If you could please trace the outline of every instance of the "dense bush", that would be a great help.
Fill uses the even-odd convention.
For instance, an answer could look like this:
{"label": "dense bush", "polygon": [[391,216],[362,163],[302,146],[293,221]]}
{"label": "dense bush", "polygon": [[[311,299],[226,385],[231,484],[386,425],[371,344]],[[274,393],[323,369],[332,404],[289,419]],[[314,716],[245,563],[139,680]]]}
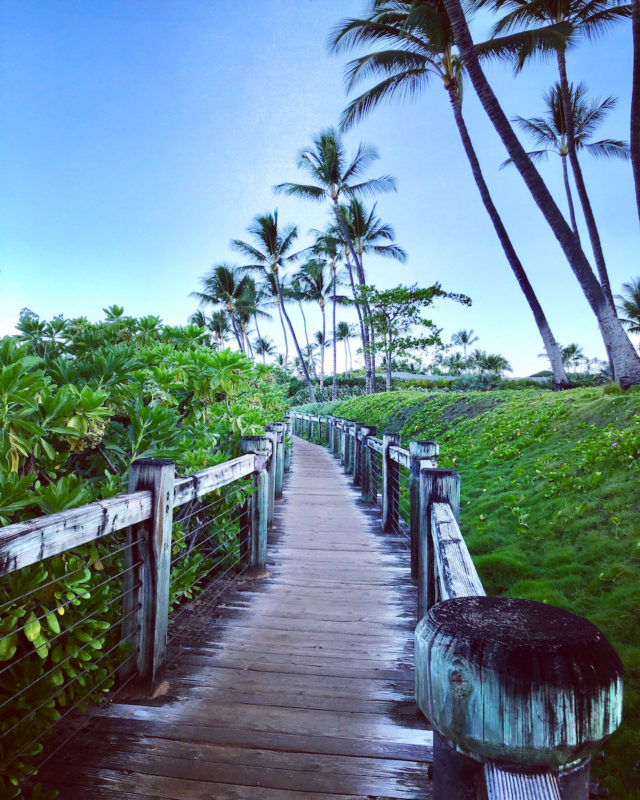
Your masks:
{"label": "dense bush", "polygon": [[[268,367],[256,365],[239,353],[212,350],[204,343],[204,329],[164,327],[158,318],[129,319],[121,316],[95,325],[84,319],[43,323],[32,315],[21,319],[22,336],[0,339],[0,524],[5,525],[74,507],[126,491],[128,466],[135,458],[150,456],[173,458],[179,473],[190,473],[237,455],[239,436],[261,433],[266,422],[282,418],[284,393]],[[83,707],[114,685],[109,675],[127,651],[117,645],[121,605],[108,578],[122,570],[123,557],[110,558],[107,545],[98,541],[0,579],[0,695],[2,706],[0,732],[12,731],[0,748],[0,763],[21,753],[0,776],[0,796],[19,796],[19,783],[30,770],[29,762],[43,746],[28,744],[71,706]],[[189,546],[189,557],[177,559],[171,604],[190,596],[212,562],[205,549]],[[222,519],[226,508],[237,502],[237,489],[219,492],[208,513],[210,520]],[[184,524],[174,523],[173,558],[186,554]],[[26,714],[32,714],[28,727],[15,727]],[[218,540],[224,544],[227,533],[219,526]],[[24,688],[24,692],[15,702],[7,699]],[[238,544],[228,540],[230,558]]]}

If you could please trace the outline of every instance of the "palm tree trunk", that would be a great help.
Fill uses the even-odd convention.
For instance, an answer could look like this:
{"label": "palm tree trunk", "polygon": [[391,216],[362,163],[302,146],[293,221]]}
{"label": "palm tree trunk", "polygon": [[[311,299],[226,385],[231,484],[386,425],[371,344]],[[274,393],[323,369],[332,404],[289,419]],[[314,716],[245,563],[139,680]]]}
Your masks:
{"label": "palm tree trunk", "polygon": [[[355,301],[357,306],[357,297],[349,257],[349,252],[353,258],[359,279],[361,274],[364,282],[364,277],[363,270],[353,243],[347,229],[337,197],[333,199],[334,205],[335,215],[345,243],[347,247],[346,259],[349,271]],[[368,331],[367,324],[361,323],[361,328],[365,366],[366,386],[367,395],[376,389],[371,389],[371,361],[369,352]],[[360,310],[359,318],[363,317]]]}
{"label": "palm tree trunk", "polygon": [[561,158],[563,174],[564,185],[567,199],[570,218],[572,228],[576,237],[580,240],[575,214],[575,210],[573,200],[570,184],[568,170],[566,161],[567,157],[566,154],[561,154]]}
{"label": "palm tree trunk", "polygon": [[281,303],[278,298],[277,306],[282,328],[283,330],[285,346],[284,367],[286,369],[288,361],[288,341],[287,332],[282,312]]}
{"label": "palm tree trunk", "polygon": [[240,332],[238,323],[233,312],[229,312],[232,329],[234,333],[240,352],[245,353],[245,351]]}
{"label": "palm tree trunk", "polygon": [[557,60],[560,78],[560,85],[566,133],[568,154],[578,194],[583,211],[601,285],[615,312],[615,306],[610,286],[609,278],[605,262],[598,230],[576,150],[574,123],[572,114],[571,97],[566,68],[565,51],[560,51],[557,55]]}
{"label": "palm tree trunk", "polygon": [[[534,290],[523,267],[492,199],[463,117],[457,86],[453,84],[448,87],[449,96],[462,143],[484,206],[491,220],[508,262],[529,305],[543,342],[552,370],[552,387],[557,390],[568,388],[570,384],[563,365],[560,351]],[[466,360],[466,345],[463,346]]]}
{"label": "palm tree trunk", "polygon": [[308,351],[310,351],[310,345],[308,337],[308,333],[306,319],[303,308],[302,303],[299,299],[298,302],[298,306],[302,317],[305,340]]}
{"label": "palm tree trunk", "polygon": [[392,338],[390,330],[388,336],[385,336],[386,342],[385,340],[386,360],[386,391],[389,392],[391,391],[392,376],[391,357]]}
{"label": "palm tree trunk", "polygon": [[365,390],[367,394],[371,394],[371,376],[370,361],[369,346],[367,330],[363,317],[362,310],[359,303],[351,263],[347,252],[346,257],[347,267],[354,299],[354,303],[357,312],[360,328],[365,368]]}
{"label": "palm tree trunk", "polygon": [[274,270],[276,287],[280,304],[281,311],[288,325],[298,355],[309,393],[311,403],[316,403],[316,398],[313,386],[305,360],[302,353],[292,324],[285,307],[278,275]]}
{"label": "palm tree trunk", "polygon": [[640,358],[621,326],[614,309],[599,284],[573,232],[563,217],[548,189],[520,143],[484,74],[476,53],[460,0],[444,0],[444,4],[451,22],[456,41],[471,81],[483,107],[540,210],[562,248],[573,272],[598,322],[605,342],[610,348],[618,381],[623,388],[640,383]]}
{"label": "palm tree trunk", "polygon": [[[352,352],[350,346],[350,340],[348,336],[346,340],[346,345],[348,349],[349,355],[349,375],[350,379],[353,379],[353,363]],[[346,370],[346,363],[345,368]]]}
{"label": "palm tree trunk", "polygon": [[326,319],[324,303],[320,304],[322,316],[322,342],[320,346],[321,351],[320,356],[320,392],[322,396],[324,392],[324,378],[325,348],[326,326]]}
{"label": "palm tree trunk", "polygon": [[332,316],[333,332],[332,341],[333,369],[332,392],[332,400],[337,400],[337,351],[336,328],[336,282],[337,284],[336,262],[334,261],[332,265],[333,276],[332,299]]}
{"label": "palm tree trunk", "polygon": [[638,214],[640,219],[640,0],[633,0],[632,27],[634,51],[633,58],[633,81],[631,105],[631,119],[630,142],[631,158],[633,171]]}
{"label": "palm tree trunk", "polygon": [[249,355],[253,358],[254,354],[252,345],[250,339],[248,335],[244,330],[243,332],[245,340],[248,350]]}
{"label": "palm tree trunk", "polygon": [[258,339],[262,339],[260,330],[258,324],[257,314],[254,314],[254,320],[256,331],[257,337]]}

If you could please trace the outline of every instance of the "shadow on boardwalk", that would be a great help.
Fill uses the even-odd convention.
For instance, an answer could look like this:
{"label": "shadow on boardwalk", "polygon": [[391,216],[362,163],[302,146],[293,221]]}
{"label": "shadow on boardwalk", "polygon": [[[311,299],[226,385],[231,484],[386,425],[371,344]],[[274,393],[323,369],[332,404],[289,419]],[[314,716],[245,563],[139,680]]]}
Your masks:
{"label": "shadow on boardwalk", "polygon": [[276,506],[275,529],[269,533],[269,571],[265,577],[238,582],[219,605],[210,607],[205,594],[181,620],[181,629],[169,649],[167,675],[152,698],[123,698],[98,710],[89,725],[46,768],[41,782],[59,789],[61,800],[87,798],[173,798],[177,800],[334,800],[338,798],[428,798],[427,759],[431,757],[430,738],[423,720],[417,716],[413,699],[413,638],[416,598],[409,576],[409,555],[402,538],[380,532],[379,515],[363,505],[332,457],[322,448],[296,438],[292,467],[285,484],[285,499]]}

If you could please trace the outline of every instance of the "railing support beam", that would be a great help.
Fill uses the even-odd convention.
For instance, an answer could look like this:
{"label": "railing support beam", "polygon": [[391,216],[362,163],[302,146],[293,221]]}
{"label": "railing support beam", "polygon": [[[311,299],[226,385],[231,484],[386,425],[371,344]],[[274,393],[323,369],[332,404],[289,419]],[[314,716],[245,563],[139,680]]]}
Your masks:
{"label": "railing support beam", "polygon": [[421,461],[425,463],[421,466],[436,468],[439,451],[438,443],[431,441],[411,441],[409,444],[410,466],[409,492],[410,496],[410,533],[411,555],[411,578],[416,582],[418,578],[418,560],[420,517],[420,475]]}
{"label": "railing support beam", "polygon": [[[166,459],[138,459],[131,464],[129,472],[129,492],[147,490],[152,492],[152,512],[150,518],[127,530],[127,544],[132,545],[125,550],[125,569],[139,563],[137,568],[128,569],[126,573],[123,602],[123,639],[130,641],[137,640],[138,652],[136,667],[142,682],[153,686],[157,681],[165,662],[168,621],[170,571],[175,471],[173,462]],[[139,614],[134,612],[139,605]]]}

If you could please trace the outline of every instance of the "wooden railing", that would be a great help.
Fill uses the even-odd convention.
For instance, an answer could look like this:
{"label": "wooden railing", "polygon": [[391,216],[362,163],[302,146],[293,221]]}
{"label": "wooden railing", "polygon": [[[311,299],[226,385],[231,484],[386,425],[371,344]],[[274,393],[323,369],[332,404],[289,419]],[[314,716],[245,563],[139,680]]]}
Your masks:
{"label": "wooden railing", "polygon": [[590,757],[620,724],[622,703],[622,667],[616,653],[596,626],[568,611],[527,600],[487,597],[459,527],[460,477],[454,470],[437,468],[438,444],[430,441],[414,441],[402,449],[397,433],[378,436],[375,426],[327,415],[308,414],[292,411],[293,433],[327,447],[351,474],[364,502],[379,505],[382,529],[406,538],[411,554],[411,574],[417,584],[417,624],[415,632],[416,703],[434,727],[433,793],[436,800],[462,800],[486,797],[491,800],[588,800]]}
{"label": "wooden railing", "polygon": [[[240,441],[241,456],[185,477],[177,477],[173,462],[163,459],[136,459],[129,469],[129,493],[68,510],[0,528],[0,579],[10,580],[14,595],[0,606],[0,619],[12,619],[12,604],[21,601],[35,611],[0,628],[0,688],[0,709],[4,723],[0,729],[0,770],[7,776],[17,763],[36,754],[53,721],[63,718],[76,706],[82,707],[98,693],[136,679],[150,687],[156,683],[166,659],[169,626],[178,633],[177,618],[189,605],[172,610],[169,598],[180,594],[172,582],[175,578],[185,581],[187,599],[192,596],[190,576],[196,576],[209,587],[217,580],[223,588],[240,573],[259,574],[266,569],[267,529],[273,518],[274,499],[282,495],[283,473],[290,466],[290,423],[268,425],[266,435],[243,437]],[[33,677],[23,682],[16,677],[30,674],[29,658],[39,664],[57,644],[64,646],[52,665],[33,672]],[[45,578],[30,588],[26,577],[22,589],[18,571],[41,562]],[[87,692],[76,690],[77,701],[69,703],[69,692],[58,710],[58,697],[78,681]],[[102,551],[93,557],[73,555],[75,547],[92,544]],[[57,576],[47,573],[49,560],[60,555],[66,562]],[[73,607],[81,607],[88,606],[76,625],[67,624]],[[183,543],[172,541],[173,522],[182,522]],[[22,655],[13,645],[26,637],[34,646]],[[42,726],[36,715],[43,707],[54,711]],[[46,630],[48,638],[39,646],[39,630]],[[103,608],[96,608],[104,591]],[[71,557],[79,562],[70,570]],[[7,691],[8,676],[14,688]],[[95,661],[95,648],[102,653]],[[230,548],[240,556],[230,557]]]}

